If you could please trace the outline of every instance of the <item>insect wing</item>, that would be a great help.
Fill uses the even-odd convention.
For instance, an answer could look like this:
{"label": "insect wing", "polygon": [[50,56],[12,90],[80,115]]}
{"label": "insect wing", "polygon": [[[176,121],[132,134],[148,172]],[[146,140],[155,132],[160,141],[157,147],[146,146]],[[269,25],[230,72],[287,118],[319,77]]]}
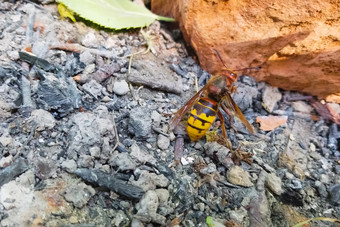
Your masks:
{"label": "insect wing", "polygon": [[176,127],[183,117],[191,108],[199,99],[202,95],[202,94],[205,90],[207,87],[209,83],[208,83],[187,102],[181,109],[176,112],[170,122],[169,127],[169,128],[171,131]]}
{"label": "insect wing", "polygon": [[231,112],[231,114],[239,119],[246,127],[250,132],[254,134],[255,132],[254,128],[253,128],[245,117],[242,112],[232,98],[228,92],[225,97],[223,99],[224,102],[221,103],[222,107],[227,109],[227,110]]}

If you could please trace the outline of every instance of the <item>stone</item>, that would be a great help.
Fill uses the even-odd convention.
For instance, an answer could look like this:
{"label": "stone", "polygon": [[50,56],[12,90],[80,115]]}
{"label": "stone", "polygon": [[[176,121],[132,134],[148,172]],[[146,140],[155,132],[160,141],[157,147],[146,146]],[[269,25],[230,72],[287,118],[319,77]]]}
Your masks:
{"label": "stone", "polygon": [[134,218],[136,218],[146,222],[154,222],[163,225],[165,225],[166,218],[165,217],[161,215],[156,213],[159,205],[159,202],[158,197],[156,192],[152,190],[148,190],[145,194],[141,200],[138,205],[136,205],[138,211]]}
{"label": "stone", "polygon": [[143,107],[138,107],[132,110],[131,109],[130,115],[128,128],[129,132],[133,134],[138,138],[148,138],[151,133],[151,128],[152,122],[151,117],[149,113],[149,110]]}
{"label": "stone", "polygon": [[67,160],[63,161],[61,165],[62,169],[63,169],[68,172],[71,173],[73,173],[77,168],[77,164],[72,158],[71,160]]}
{"label": "stone", "polygon": [[89,32],[83,37],[81,41],[82,45],[86,46],[87,47],[97,47],[98,45],[98,40],[96,36],[92,30],[91,32]]}
{"label": "stone", "polygon": [[87,203],[94,194],[95,196],[95,191],[92,187],[85,184],[85,183],[82,182],[77,184],[71,185],[66,189],[64,196],[65,200],[73,203],[75,207],[80,208],[87,204]]}
{"label": "stone", "polygon": [[229,182],[233,184],[242,186],[246,187],[250,187],[254,185],[250,180],[250,176],[249,173],[242,169],[241,167],[237,166],[233,166],[227,173],[227,178]]}
{"label": "stone", "polygon": [[1,169],[0,170],[0,187],[9,182],[19,175],[26,171],[29,167],[26,160],[22,158],[18,158],[18,159],[14,161],[11,165],[5,168]]}
{"label": "stone", "polygon": [[278,88],[274,87],[266,86],[264,90],[262,95],[262,99],[264,106],[264,107],[269,113],[273,112],[273,111],[277,104],[281,99],[282,98],[282,94],[279,92]]}
{"label": "stone", "polygon": [[339,205],[340,205],[340,184],[334,184],[336,185],[332,185],[329,190],[331,200],[334,204]]}
{"label": "stone", "polygon": [[229,153],[229,149],[228,149],[224,146],[219,144],[216,142],[208,142],[204,144],[204,149],[209,156],[213,157],[217,157],[220,163],[222,163],[224,166],[229,168],[229,167],[233,165],[233,163],[231,159],[230,159],[228,155]]}
{"label": "stone", "polygon": [[294,110],[295,111],[299,112],[306,113],[310,114],[313,110],[312,106],[308,105],[306,102],[302,101],[295,101],[297,102],[292,102],[292,106]]}
{"label": "stone", "polygon": [[232,96],[233,99],[238,106],[241,110],[242,112],[245,111],[252,106],[253,98],[256,98],[258,94],[258,90],[254,87],[252,87],[238,83],[240,84],[236,84],[237,88],[236,92],[233,93]]}
{"label": "stone", "polygon": [[148,152],[142,149],[135,143],[130,147],[130,156],[136,161],[143,164],[147,163],[147,162],[152,164],[155,165],[156,165],[157,159],[156,161],[155,157]]}
{"label": "stone", "polygon": [[57,176],[58,166],[56,162],[50,158],[41,157],[37,157],[36,161],[35,159],[34,161],[35,171],[36,176],[44,180],[52,177],[56,177]]}
{"label": "stone", "polygon": [[166,205],[168,201],[170,195],[168,190],[161,188],[160,189],[156,189],[155,191],[158,197],[159,203],[161,205]]}
{"label": "stone", "polygon": [[80,155],[77,161],[77,165],[80,167],[87,168],[92,168],[94,165],[94,161],[92,156],[88,155]]}
{"label": "stone", "polygon": [[37,130],[38,131],[42,131],[47,129],[51,129],[55,126],[56,122],[52,114],[45,110],[41,109],[36,109],[38,110],[33,110],[30,117],[24,122],[24,130],[28,132],[29,132],[33,129]]}
{"label": "stone", "polygon": [[[340,81],[338,67],[340,63],[340,49],[338,43],[340,35],[339,7],[339,3],[331,0],[319,1],[315,0],[309,1],[304,0],[298,2],[294,0],[280,1],[262,0],[255,4],[251,1],[231,1],[217,0],[213,1],[199,0],[151,0],[152,11],[159,15],[174,17],[178,22],[184,38],[189,45],[195,50],[202,68],[212,74],[223,72],[224,68],[213,49],[217,49],[226,65],[231,69],[238,69],[251,66],[255,67],[261,66],[260,71],[253,70],[248,73],[258,80],[265,81],[274,86],[289,90],[295,90],[316,95],[320,98],[324,98],[332,94],[339,96]],[[340,99],[331,98],[335,101],[340,101]]]}
{"label": "stone", "polygon": [[122,81],[116,81],[113,85],[113,92],[118,95],[122,95],[121,96],[126,94],[130,91],[128,83],[124,80],[120,80]]}
{"label": "stone", "polygon": [[214,163],[209,163],[206,167],[200,170],[200,173],[205,174],[211,174],[217,171],[216,166]]}
{"label": "stone", "polygon": [[[89,50],[86,50],[80,54],[79,57],[80,61],[87,65],[87,66],[91,65],[89,66],[94,69],[92,65],[95,65],[93,64],[95,60],[94,54],[93,56]],[[91,73],[94,71],[90,72],[86,71],[89,73]]]}
{"label": "stone", "polygon": [[14,156],[10,155],[6,157],[2,157],[0,160],[0,168],[4,168],[12,164],[13,160],[13,157]]}
{"label": "stone", "polygon": [[316,187],[319,194],[322,198],[327,198],[328,194],[326,186],[321,182],[317,180],[316,182],[315,180],[315,187]]}
{"label": "stone", "polygon": [[283,193],[281,177],[280,179],[275,173],[272,173],[268,174],[265,181],[265,185],[275,194],[277,195],[281,195]]}
{"label": "stone", "polygon": [[103,87],[97,82],[94,80],[90,80],[90,81],[84,84],[83,86],[84,90],[90,94],[97,99],[102,95],[102,91]]}
{"label": "stone", "polygon": [[161,150],[165,150],[169,148],[170,144],[170,138],[161,134],[159,134],[157,138],[157,145]]}
{"label": "stone", "polygon": [[243,223],[244,218],[247,217],[247,210],[245,208],[241,207],[239,208],[241,209],[238,209],[230,211],[229,216],[230,214],[230,219],[240,224]]}
{"label": "stone", "polygon": [[158,175],[154,173],[149,173],[149,172],[145,170],[140,170],[141,173],[137,181],[132,180],[131,183],[133,185],[140,187],[145,191],[151,190],[155,190],[157,186],[160,187],[165,187],[169,184],[169,180],[162,174]]}
{"label": "stone", "polygon": [[128,153],[124,152],[125,153],[118,153],[116,150],[113,155],[111,157],[109,163],[113,166],[117,166],[119,170],[123,171],[128,170],[133,170],[136,168],[137,164]]}

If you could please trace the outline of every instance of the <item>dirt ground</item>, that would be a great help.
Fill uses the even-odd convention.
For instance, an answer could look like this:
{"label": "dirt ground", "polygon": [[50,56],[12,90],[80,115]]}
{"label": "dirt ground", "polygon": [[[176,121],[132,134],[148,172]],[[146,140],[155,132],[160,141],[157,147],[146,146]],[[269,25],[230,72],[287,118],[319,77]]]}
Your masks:
{"label": "dirt ground", "polygon": [[[180,129],[168,132],[170,114],[175,112],[196,93],[196,81],[200,89],[212,76],[200,68],[194,57],[189,55],[178,30],[169,30],[166,25],[156,22],[142,32],[138,30],[117,32],[92,28],[81,21],[74,23],[68,20],[60,20],[56,4],[41,5],[26,1],[20,1],[14,4],[0,1],[0,226],[292,226],[308,219],[319,217],[324,219],[310,222],[308,226],[339,226],[333,219],[340,219],[340,154],[338,146],[339,133],[337,124],[329,117],[318,115],[325,105],[306,95],[274,88],[262,82],[257,82],[248,75],[241,75],[235,85],[238,91],[231,95],[257,133],[251,134],[236,117],[231,120],[232,128],[225,113],[228,137],[232,145],[233,151],[220,144],[220,126],[220,121],[213,123],[210,142],[205,138],[193,143]],[[336,104],[329,104],[338,115],[340,107]],[[267,130],[263,118],[270,116]],[[145,52],[148,41],[152,41],[149,52]]]}

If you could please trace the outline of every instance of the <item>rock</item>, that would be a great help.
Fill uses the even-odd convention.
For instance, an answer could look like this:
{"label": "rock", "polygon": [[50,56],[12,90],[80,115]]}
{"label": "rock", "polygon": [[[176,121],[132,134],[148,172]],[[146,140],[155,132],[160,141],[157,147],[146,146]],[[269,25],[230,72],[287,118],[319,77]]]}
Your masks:
{"label": "rock", "polygon": [[95,184],[113,191],[128,198],[135,199],[139,199],[143,196],[144,192],[143,191],[140,187],[129,184],[127,182],[117,178],[118,177],[113,174],[109,174],[99,170],[91,170],[84,168],[80,168],[75,171],[75,174],[91,184]]}
{"label": "rock", "polygon": [[[274,86],[290,90],[297,90],[324,98],[328,95],[339,93],[340,81],[337,70],[340,63],[340,51],[337,43],[340,37],[339,24],[339,12],[333,4],[340,5],[330,0],[322,1],[299,1],[289,0],[284,2],[263,0],[257,4],[247,1],[240,1],[236,2],[217,0],[213,2],[202,0],[176,0],[172,1],[158,0],[152,0],[152,11],[157,14],[165,16],[173,16],[178,22],[184,38],[195,50],[202,68],[213,74],[224,71],[224,67],[220,62],[214,50],[217,49],[220,53],[225,64],[232,69],[238,69],[251,66],[263,66],[258,72],[251,71],[250,74],[259,80],[268,82]],[[319,12],[320,8],[325,9]]]}
{"label": "rock", "polygon": [[12,163],[12,165],[0,170],[0,187],[5,184],[9,182],[19,175],[26,171],[29,167],[26,160],[22,158],[18,158],[17,160]]}
{"label": "rock", "polygon": [[53,178],[57,176],[57,174],[58,166],[56,162],[50,158],[41,157],[37,157],[37,158],[38,159],[34,160],[35,172],[36,176],[44,180],[53,177]]}
{"label": "rock", "polygon": [[81,168],[92,168],[94,165],[94,161],[92,156],[88,155],[83,155],[79,156],[79,157],[77,161],[77,165]]}
{"label": "rock", "polygon": [[151,118],[155,125],[159,125],[162,119],[162,115],[157,111],[155,110],[151,112]]}
{"label": "rock", "polygon": [[254,185],[250,180],[250,176],[248,172],[244,171],[241,167],[237,166],[233,166],[227,173],[227,178],[229,182],[233,184],[242,186],[246,187],[250,187]]}
{"label": "rock", "polygon": [[156,189],[155,191],[158,197],[159,203],[161,205],[166,205],[168,201],[170,195],[168,190],[161,188],[160,189]]}
{"label": "rock", "polygon": [[48,74],[44,76],[45,80],[39,80],[38,89],[36,92],[37,97],[36,102],[39,108],[46,110],[51,110],[56,111],[61,117],[65,116],[75,108],[79,108],[81,104],[81,96],[76,84],[72,77],[66,77],[65,72],[60,71],[57,78],[54,74]]}
{"label": "rock", "polygon": [[282,94],[279,92],[278,88],[270,87],[271,86],[266,86],[263,93],[262,98],[263,103],[265,108],[269,113],[273,112],[273,111],[277,104],[281,99],[282,98]]}
{"label": "rock", "polygon": [[277,195],[281,195],[283,193],[281,177],[280,179],[275,173],[272,173],[268,174],[265,181],[265,185],[275,194]]}
{"label": "rock", "polygon": [[282,125],[286,124],[288,117],[286,116],[275,116],[269,115],[271,116],[257,116],[256,118],[256,122],[259,123],[260,123],[260,129],[264,130],[265,131],[269,131],[273,130],[278,127]]}
{"label": "rock", "polygon": [[94,147],[89,148],[89,151],[92,157],[97,158],[101,157],[100,156],[101,151],[100,147],[96,146],[92,146]]}
{"label": "rock", "polygon": [[329,190],[331,200],[334,204],[339,205],[340,205],[340,184],[334,184],[336,185],[332,185]]}
{"label": "rock", "polygon": [[79,57],[80,61],[87,65],[87,66],[92,65],[89,67],[93,67],[91,66],[95,64],[93,64],[95,60],[95,58],[91,53],[89,50],[86,50],[80,54]]}
{"label": "rock", "polygon": [[321,182],[319,181],[315,181],[315,187],[316,187],[319,194],[322,198],[327,198],[328,194],[326,186]]}
{"label": "rock", "polygon": [[205,174],[211,174],[217,171],[216,166],[214,163],[209,163],[207,166],[200,170],[200,173]]}
{"label": "rock", "polygon": [[165,217],[161,215],[156,213],[159,205],[159,202],[158,197],[156,192],[152,190],[148,190],[145,194],[137,206],[136,206],[138,211],[136,215],[134,217],[142,221],[147,222],[154,222],[161,225],[165,225],[166,219]]}
{"label": "rock", "polygon": [[161,66],[160,59],[154,56],[148,56],[150,59],[136,62],[137,70],[133,69],[132,68],[131,73],[128,78],[128,81],[132,83],[139,84],[143,85],[147,87],[151,87],[153,89],[158,89],[163,91],[170,92],[178,94],[181,94],[183,85],[181,80],[171,72],[169,68]]}
{"label": "rock", "polygon": [[313,130],[311,130],[311,123],[296,119],[291,129],[291,133],[290,133],[288,142],[284,151],[279,153],[279,158],[278,162],[279,166],[287,167],[294,175],[300,179],[303,179],[308,171],[307,170],[308,156],[308,152],[299,146],[299,142],[306,144],[308,144],[308,142],[311,138],[315,137]]}
{"label": "rock", "polygon": [[26,132],[30,132],[33,128],[34,129],[37,131],[42,131],[47,129],[51,129],[55,126],[56,122],[56,121],[51,113],[42,109],[36,109],[38,110],[33,110],[30,117],[24,122],[24,129]]}
{"label": "rock", "polygon": [[247,210],[245,208],[241,207],[240,208],[240,209],[230,211],[229,216],[230,214],[230,219],[238,223],[238,224],[242,224],[245,217],[247,217]]}
{"label": "rock", "polygon": [[62,162],[61,167],[66,171],[70,173],[73,173],[77,168],[77,164],[72,158],[71,160],[67,160]]}
{"label": "rock", "polygon": [[129,132],[133,134],[138,138],[148,138],[151,133],[151,128],[152,122],[150,114],[148,109],[142,107],[138,107],[132,110],[131,109],[130,115],[128,128]]}
{"label": "rock", "polygon": [[0,142],[4,147],[9,146],[13,144],[13,138],[8,135],[9,136],[2,135],[0,138]]}
{"label": "rock", "polygon": [[169,184],[169,180],[163,175],[158,175],[154,173],[149,173],[148,171],[142,170],[140,171],[140,175],[137,181],[131,180],[130,179],[131,184],[142,188],[145,191],[151,190],[155,190],[157,186],[160,187],[165,187]]}
{"label": "rock", "polygon": [[90,186],[86,185],[86,184],[81,182],[77,184],[71,185],[66,189],[64,196],[65,200],[73,203],[75,207],[80,208],[82,208],[90,199],[94,194],[95,196],[95,190]]}
{"label": "rock", "polygon": [[221,145],[216,142],[208,142],[204,144],[204,148],[207,154],[208,155],[212,157],[217,157],[220,163],[229,168],[229,167],[233,165],[233,161],[229,158],[228,153],[229,155],[229,149],[228,149],[224,146]]}
{"label": "rock", "polygon": [[125,80],[120,80],[122,81],[116,81],[113,85],[113,92],[118,95],[123,95],[127,94],[130,90],[128,84]]}
{"label": "rock", "polygon": [[296,190],[301,190],[303,188],[302,183],[300,180],[296,179],[292,179],[292,184],[287,185],[289,186],[293,189]]}
{"label": "rock", "polygon": [[[39,187],[40,184],[35,185],[35,177],[33,171],[28,170],[17,179],[10,182],[4,185],[0,188],[0,213],[1,211],[1,207],[5,207],[6,211],[6,215],[1,220],[1,226],[28,226],[36,225],[32,223],[43,223],[42,218],[45,221],[51,220],[51,216],[57,216],[64,215],[66,218],[70,216],[73,211],[72,205],[66,202],[62,196],[66,188],[74,184],[74,178],[72,178],[68,175],[61,175],[60,178],[54,179],[48,179],[42,182],[45,187]],[[59,225],[51,225],[55,227]],[[45,226],[49,226],[47,223]],[[34,187],[34,185],[38,187]]]}
{"label": "rock", "polygon": [[258,90],[254,87],[249,86],[239,83],[235,85],[237,86],[237,88],[236,92],[233,93],[232,96],[233,99],[238,106],[241,110],[242,112],[246,110],[252,106],[253,98],[256,98],[258,93]]}
{"label": "rock", "polygon": [[125,171],[126,170],[133,170],[136,168],[137,164],[128,153],[118,153],[116,150],[113,155],[111,157],[109,162],[111,166],[117,166],[119,170]]}
{"label": "rock", "polygon": [[87,47],[97,47],[99,42],[99,41],[93,31],[92,31],[90,32],[89,32],[83,37],[81,41],[82,45],[86,46]]}
{"label": "rock", "polygon": [[313,110],[312,106],[308,105],[306,102],[302,101],[295,101],[297,102],[292,102],[292,106],[294,110],[295,111],[299,112],[306,113],[310,114]]}
{"label": "rock", "polygon": [[157,160],[155,159],[153,155],[144,150],[140,149],[140,148],[135,142],[130,148],[130,156],[135,160],[140,163],[144,164],[148,162],[149,163],[153,164],[151,165],[156,165]]}
{"label": "rock", "polygon": [[157,145],[160,149],[165,150],[169,148],[170,144],[170,138],[161,134],[159,134],[157,138]]}
{"label": "rock", "polygon": [[0,168],[4,168],[12,164],[13,160],[13,157],[14,156],[10,155],[6,157],[2,157],[0,160]]}
{"label": "rock", "polygon": [[84,90],[90,94],[95,98],[97,99],[102,95],[102,91],[103,87],[97,82],[94,80],[90,80],[90,81],[84,84],[83,86]]}
{"label": "rock", "polygon": [[115,135],[113,127],[113,120],[112,116],[108,111],[108,109],[104,106],[98,106],[94,111],[94,113],[87,113],[83,112],[77,113],[71,117],[69,125],[66,130],[70,142],[68,146],[67,155],[69,159],[77,160],[78,155],[84,154],[89,155],[90,153],[90,148],[95,147],[101,147],[101,159],[109,159],[109,152],[106,147],[110,141],[115,141]]}
{"label": "rock", "polygon": [[20,180],[20,184],[23,185],[23,186],[28,188],[29,187],[33,188],[33,186],[34,186],[36,182],[35,179],[35,175],[31,168],[30,170],[26,171],[25,173],[21,174],[19,178]]}

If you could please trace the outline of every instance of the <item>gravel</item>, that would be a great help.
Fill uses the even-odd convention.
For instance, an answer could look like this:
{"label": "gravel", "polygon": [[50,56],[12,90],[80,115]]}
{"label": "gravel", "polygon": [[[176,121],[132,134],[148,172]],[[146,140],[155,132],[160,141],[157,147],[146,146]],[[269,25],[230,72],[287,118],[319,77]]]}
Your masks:
{"label": "gravel", "polygon": [[[183,226],[220,226],[293,226],[304,220],[317,217],[340,218],[340,177],[339,126],[328,116],[324,119],[316,113],[309,97],[292,91],[283,91],[244,75],[235,84],[237,91],[232,96],[250,123],[257,131],[251,135],[235,117],[232,121],[232,128],[226,115],[226,128],[233,150],[229,150],[218,137],[211,141],[204,139],[191,143],[185,131],[178,127],[172,132],[168,131],[170,116],[166,113],[173,113],[195,94],[195,79],[201,88],[212,76],[201,68],[185,48],[184,42],[178,34],[178,30],[168,31],[166,26],[157,21],[144,30],[150,34],[153,42],[149,53],[134,56],[129,73],[129,55],[146,49],[147,40],[137,31],[120,31],[115,33],[87,26],[82,22],[72,23],[68,20],[57,20],[57,7],[54,3],[45,5],[28,1],[18,1],[15,6],[10,0],[0,16],[0,226]],[[287,119],[286,123],[269,131],[262,130],[254,119],[269,115]],[[336,226],[335,222],[315,221],[310,226]],[[340,104],[326,104],[334,110],[334,115],[339,114]],[[212,128],[219,136],[221,131],[218,120]]]}

